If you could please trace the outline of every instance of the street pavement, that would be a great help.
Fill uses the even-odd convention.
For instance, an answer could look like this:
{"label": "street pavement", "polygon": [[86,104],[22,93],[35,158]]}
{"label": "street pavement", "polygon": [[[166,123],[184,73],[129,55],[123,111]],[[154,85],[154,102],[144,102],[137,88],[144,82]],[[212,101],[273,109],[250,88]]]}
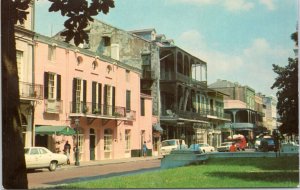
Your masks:
{"label": "street pavement", "polygon": [[84,162],[80,162],[80,166],[75,166],[74,162],[70,165],[65,165],[58,167],[56,171],[51,172],[46,169],[37,170],[30,172],[29,171],[27,175],[28,179],[28,189],[37,189],[47,187],[55,188],[56,185],[80,181],[97,179],[130,174],[146,172],[147,171],[159,170],[160,168],[161,157],[134,157],[132,158],[127,158],[110,160],[92,161]]}

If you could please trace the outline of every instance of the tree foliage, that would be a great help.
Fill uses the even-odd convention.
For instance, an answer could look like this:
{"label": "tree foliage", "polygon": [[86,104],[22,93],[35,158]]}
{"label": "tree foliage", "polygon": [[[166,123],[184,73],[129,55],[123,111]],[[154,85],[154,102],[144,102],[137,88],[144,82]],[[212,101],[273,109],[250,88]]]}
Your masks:
{"label": "tree foliage", "polygon": [[[1,76],[2,100],[2,165],[3,168],[2,173],[3,178],[2,179],[4,188],[9,189],[27,189],[28,185],[25,161],[21,132],[20,106],[18,69],[16,62],[15,30],[14,26],[18,21],[22,24],[27,18],[29,3],[33,0],[2,0],[1,3],[1,54],[1,68],[2,72]],[[88,26],[89,22],[93,20],[92,16],[96,16],[100,12],[107,14],[110,8],[114,8],[114,0],[48,0],[53,3],[48,10],[53,12],[61,11],[62,16],[70,17],[64,23],[66,29],[63,33],[67,42],[74,38],[75,45],[85,42],[88,42],[88,36],[84,30]]]}
{"label": "tree foliage", "polygon": [[70,17],[64,23],[66,30],[61,33],[62,36],[65,36],[65,41],[68,42],[72,39],[74,39],[74,43],[78,46],[80,43],[89,42],[88,35],[84,30],[93,19],[92,16],[96,16],[100,12],[107,14],[109,11],[109,9],[114,7],[114,0],[93,0],[89,4],[87,0],[49,0],[52,4],[49,9],[49,12],[56,12],[60,11],[62,16]]}
{"label": "tree foliage", "polygon": [[[281,119],[282,124],[279,129],[280,129],[281,133],[286,134],[298,134],[298,110],[299,112],[298,105],[298,59],[288,58],[288,65],[283,67],[273,64],[273,71],[278,75],[276,78],[274,83],[271,88],[275,88],[279,89],[276,95],[278,99],[277,109]],[[297,39],[297,35],[292,35],[292,39]],[[293,33],[296,34],[298,33]]]}

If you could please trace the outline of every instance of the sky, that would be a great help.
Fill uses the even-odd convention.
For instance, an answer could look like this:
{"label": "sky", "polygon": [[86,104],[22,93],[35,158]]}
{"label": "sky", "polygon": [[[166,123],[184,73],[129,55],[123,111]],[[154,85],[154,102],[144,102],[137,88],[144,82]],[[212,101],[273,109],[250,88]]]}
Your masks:
{"label": "sky", "polygon": [[[294,57],[293,48],[296,46],[290,37],[292,33],[296,31],[299,4],[297,0],[115,0],[115,8],[111,9],[107,15],[101,14],[94,18],[101,20],[111,25],[124,30],[134,30],[139,29],[154,28],[158,34],[163,34],[169,39],[173,39],[176,45],[207,63],[208,77],[208,85],[219,79],[237,82],[242,85],[248,85],[256,91],[268,95],[275,95],[277,91],[270,88],[275,81],[276,75],[272,69],[272,64],[283,66],[287,65],[288,61],[288,57]],[[38,0],[36,3],[36,23],[35,28],[36,32],[48,36],[54,35],[59,31],[63,29],[63,23],[66,17],[62,17],[59,13],[47,12],[51,4],[46,0]]]}

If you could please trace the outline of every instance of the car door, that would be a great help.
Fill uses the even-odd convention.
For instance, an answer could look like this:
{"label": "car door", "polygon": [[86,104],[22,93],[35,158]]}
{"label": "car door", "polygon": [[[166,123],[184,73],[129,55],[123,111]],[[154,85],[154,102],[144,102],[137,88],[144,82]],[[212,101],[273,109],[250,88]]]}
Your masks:
{"label": "car door", "polygon": [[34,168],[39,167],[39,152],[37,148],[32,147],[32,149],[31,147],[26,155],[25,153],[25,157],[27,168]]}
{"label": "car door", "polygon": [[42,148],[39,148],[40,158],[39,157],[40,161],[39,159],[40,165],[42,167],[48,167],[50,163],[51,159],[51,155],[49,151],[48,151],[44,148],[40,147]]}

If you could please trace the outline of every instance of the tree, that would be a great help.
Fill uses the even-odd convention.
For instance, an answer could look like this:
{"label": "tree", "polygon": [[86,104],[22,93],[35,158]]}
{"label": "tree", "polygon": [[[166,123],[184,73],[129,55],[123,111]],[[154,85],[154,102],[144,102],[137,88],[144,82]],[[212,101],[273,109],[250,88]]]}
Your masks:
{"label": "tree", "polygon": [[[298,115],[299,111],[298,104],[298,59],[289,58],[288,63],[285,67],[281,67],[277,65],[273,64],[273,71],[278,75],[274,83],[271,88],[277,88],[279,92],[275,93],[278,99],[277,109],[281,119],[282,125],[278,128],[282,134],[286,134],[290,135],[294,134],[298,134]],[[293,33],[291,37],[297,44],[297,33]]]}
{"label": "tree", "polygon": [[[21,131],[20,106],[18,80],[18,74],[16,60],[16,53],[14,29],[14,25],[18,22],[23,23],[27,16],[28,12],[26,11],[28,8],[31,0],[2,0],[1,7],[1,43],[2,55],[1,59],[2,63],[1,67],[2,71],[1,78],[2,76],[2,162],[3,186],[7,189],[28,189],[28,184],[24,154],[24,146],[22,142]],[[110,8],[114,8],[114,0],[48,0],[52,3],[48,11],[60,11],[63,16],[69,17],[64,24],[66,30],[61,34],[65,36],[66,41],[73,39],[76,45],[84,42],[88,42],[88,36],[84,30],[93,19],[92,16],[96,16],[100,12],[107,14]]]}

